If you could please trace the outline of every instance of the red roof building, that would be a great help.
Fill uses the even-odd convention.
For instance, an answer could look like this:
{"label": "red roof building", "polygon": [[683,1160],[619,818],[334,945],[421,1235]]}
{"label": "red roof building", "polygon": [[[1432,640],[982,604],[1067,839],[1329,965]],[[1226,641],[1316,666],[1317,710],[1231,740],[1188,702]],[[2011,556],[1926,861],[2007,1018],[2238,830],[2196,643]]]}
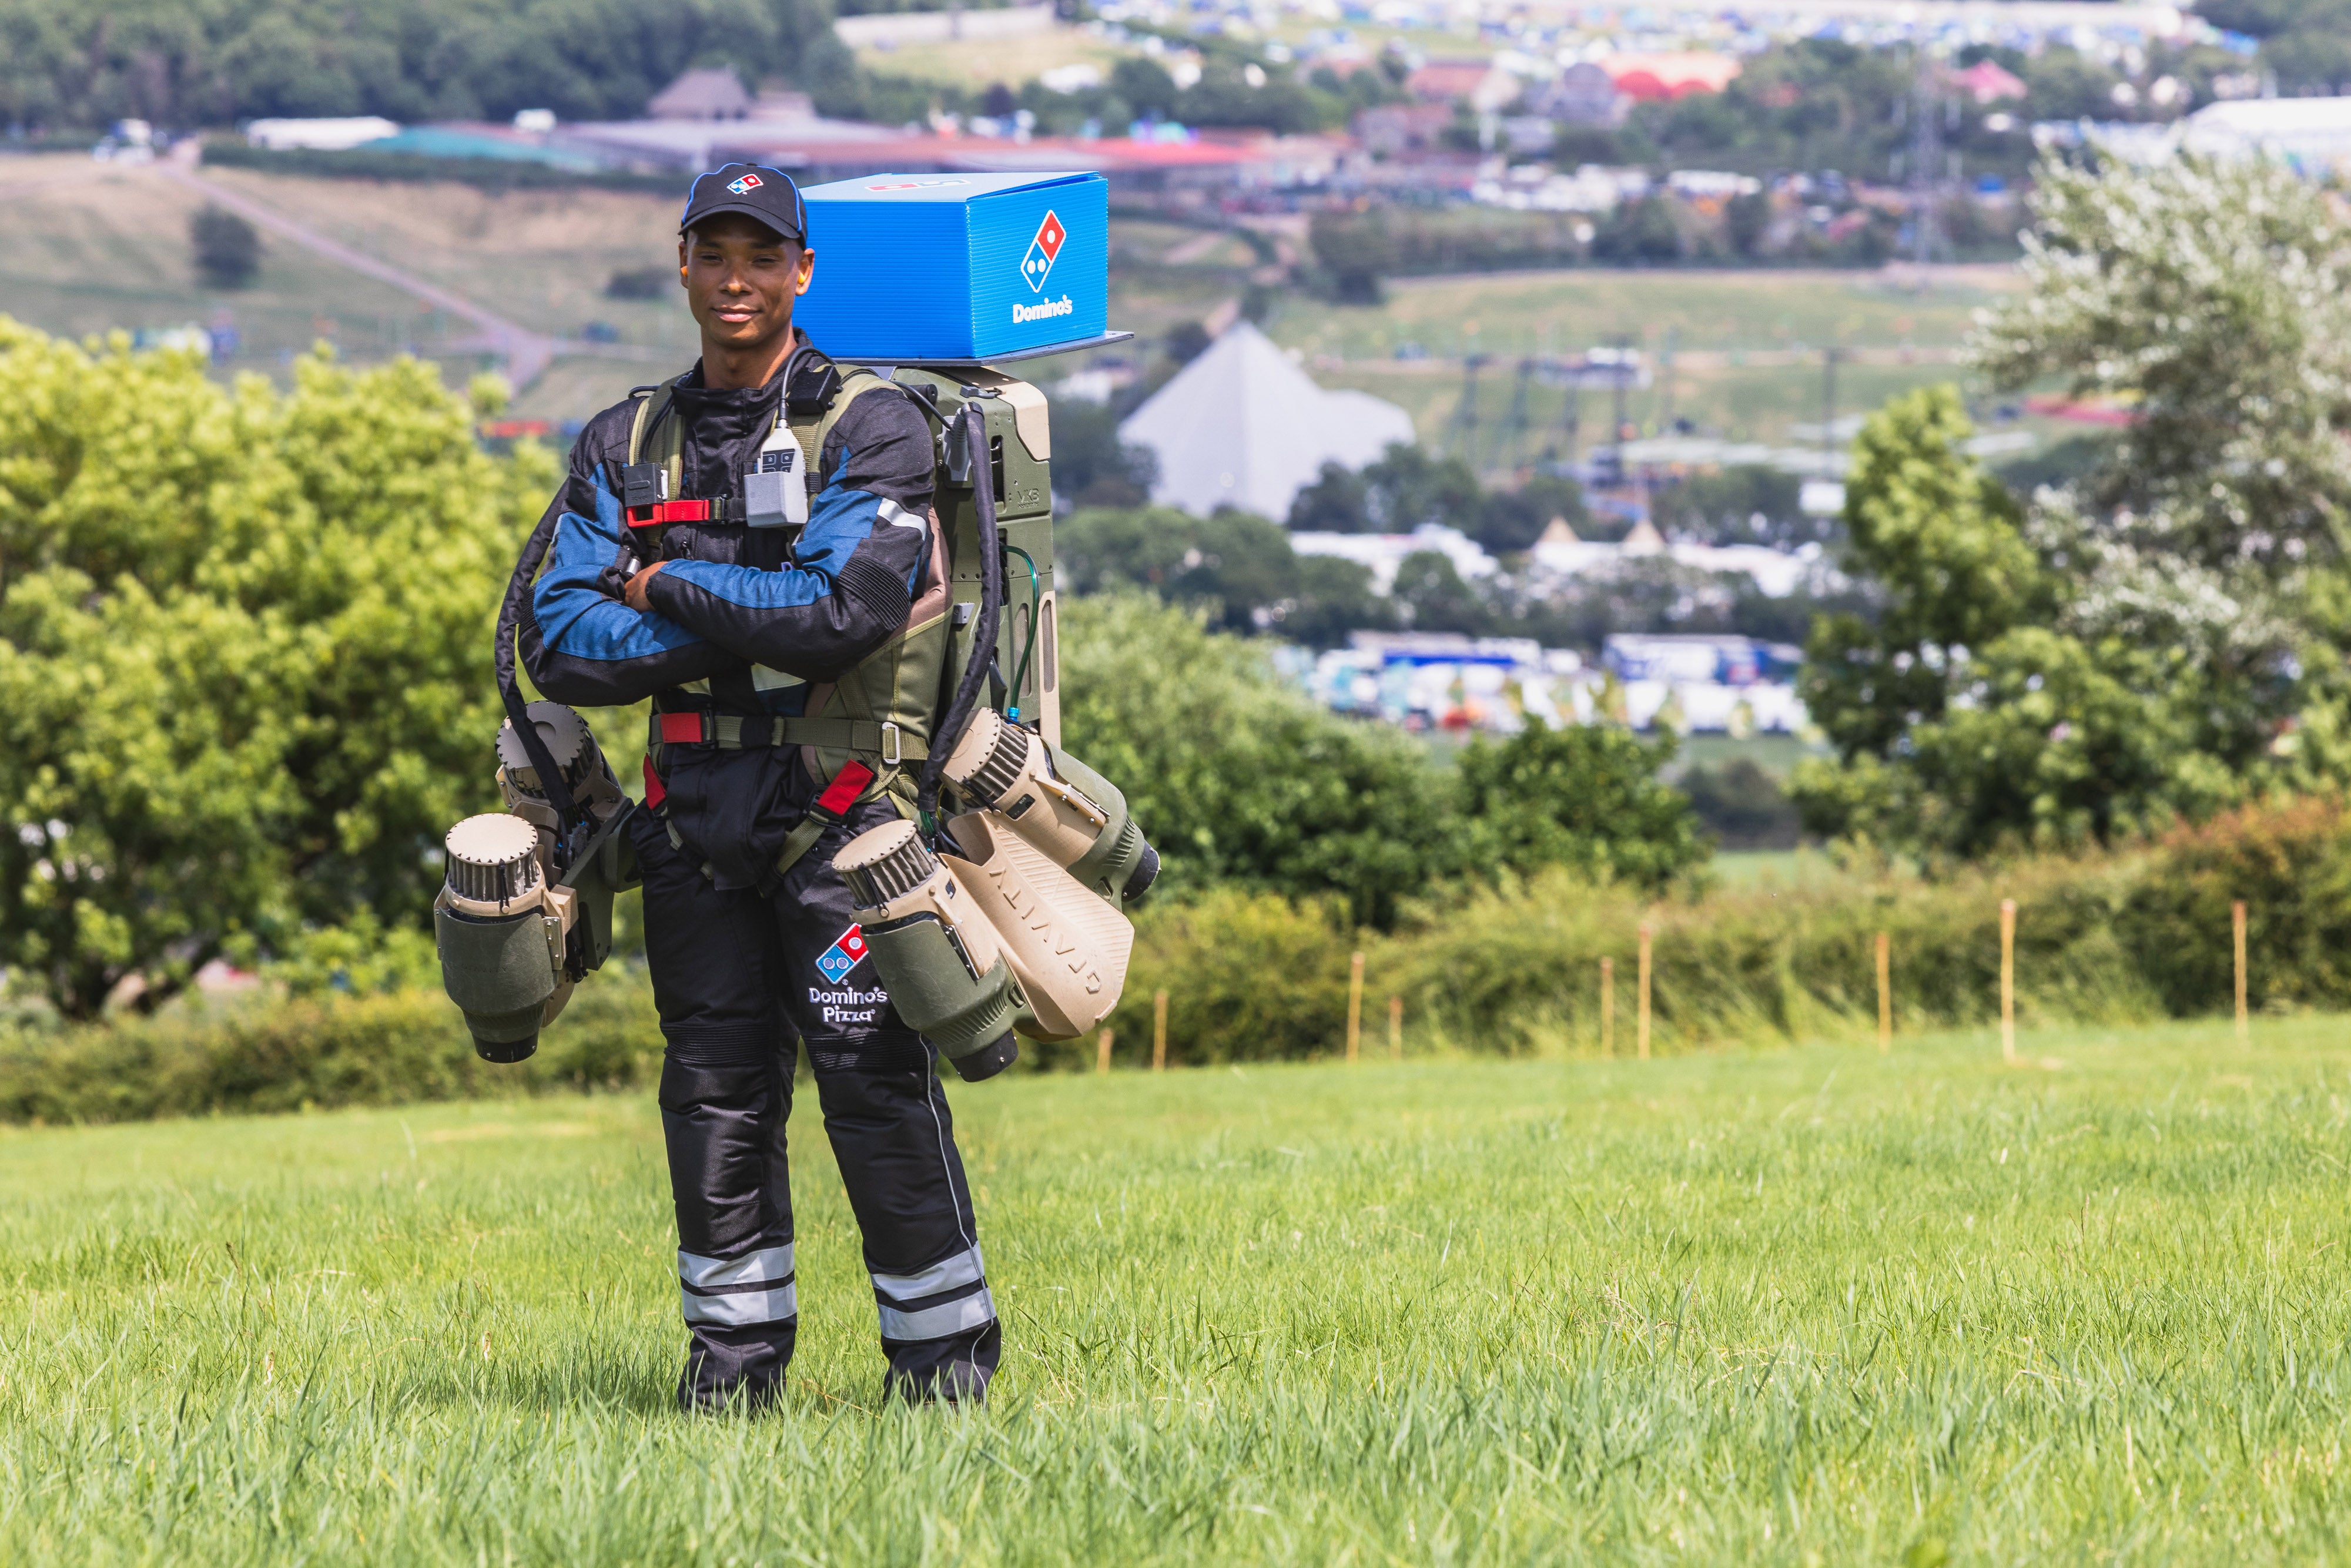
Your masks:
{"label": "red roof building", "polygon": [[1676,99],[1694,94],[1720,92],[1741,72],[1740,61],[1730,56],[1703,52],[1669,52],[1646,54],[1622,54],[1604,57],[1598,63],[1608,72],[1618,92],[1631,99],[1652,101]]}

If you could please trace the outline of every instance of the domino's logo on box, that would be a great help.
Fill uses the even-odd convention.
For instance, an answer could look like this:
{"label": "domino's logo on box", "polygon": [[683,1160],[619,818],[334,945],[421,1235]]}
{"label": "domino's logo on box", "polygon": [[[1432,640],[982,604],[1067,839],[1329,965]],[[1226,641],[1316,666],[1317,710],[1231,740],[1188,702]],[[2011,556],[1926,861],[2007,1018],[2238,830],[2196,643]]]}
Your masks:
{"label": "domino's logo on box", "polygon": [[852,923],[816,961],[816,967],[827,983],[837,986],[867,956],[867,946],[860,925]]}
{"label": "domino's logo on box", "polygon": [[1029,245],[1021,263],[1021,272],[1032,291],[1040,293],[1066,238],[1066,232],[1056,214],[1049,209]]}

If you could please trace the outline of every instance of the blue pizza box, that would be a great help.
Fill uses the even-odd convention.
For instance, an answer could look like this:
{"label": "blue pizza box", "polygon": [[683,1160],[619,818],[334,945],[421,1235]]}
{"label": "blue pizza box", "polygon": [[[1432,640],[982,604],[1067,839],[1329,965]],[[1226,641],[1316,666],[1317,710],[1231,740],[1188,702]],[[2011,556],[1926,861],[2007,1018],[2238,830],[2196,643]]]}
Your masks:
{"label": "blue pizza box", "polygon": [[820,350],[838,360],[879,363],[958,362],[1021,357],[1106,337],[1108,284],[1107,182],[1097,172],[880,174],[805,188],[810,243],[817,257],[812,285],[795,308],[795,321]]}

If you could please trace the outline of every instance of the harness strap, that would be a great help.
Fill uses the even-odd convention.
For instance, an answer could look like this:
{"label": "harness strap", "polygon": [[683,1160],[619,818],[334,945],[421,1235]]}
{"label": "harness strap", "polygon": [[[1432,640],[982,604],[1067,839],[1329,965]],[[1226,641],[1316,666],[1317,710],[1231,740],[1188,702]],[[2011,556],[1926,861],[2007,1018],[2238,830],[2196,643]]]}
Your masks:
{"label": "harness strap", "polygon": [[893,721],[835,717],[749,717],[690,710],[653,714],[650,725],[649,744],[655,747],[708,745],[722,750],[802,746],[871,754],[886,766],[928,758],[925,743],[906,734]]}
{"label": "harness strap", "polygon": [[778,874],[787,873],[814,845],[828,829],[841,822],[876,774],[853,758],[813,800],[800,821],[789,832],[776,862]]}

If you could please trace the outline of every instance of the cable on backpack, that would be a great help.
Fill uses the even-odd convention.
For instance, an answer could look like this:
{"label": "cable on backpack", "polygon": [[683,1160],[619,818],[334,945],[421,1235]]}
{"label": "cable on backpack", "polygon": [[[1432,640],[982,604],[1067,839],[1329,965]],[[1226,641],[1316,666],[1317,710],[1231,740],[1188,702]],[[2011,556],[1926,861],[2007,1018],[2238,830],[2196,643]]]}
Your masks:
{"label": "cable on backpack", "polygon": [[985,413],[976,403],[967,402],[961,415],[968,455],[980,558],[981,598],[973,628],[974,643],[971,656],[918,777],[915,809],[927,834],[935,821],[943,768],[973,716],[982,685],[993,665],[1004,595],[1001,542],[990,476],[991,465]]}
{"label": "cable on backpack", "polygon": [[494,668],[502,703],[554,810],[564,823],[575,826],[590,817],[565,783],[561,771],[528,714],[518,689],[514,643],[521,609],[554,536],[562,511],[564,496],[559,489],[526,542],[509,582],[497,622]]}

